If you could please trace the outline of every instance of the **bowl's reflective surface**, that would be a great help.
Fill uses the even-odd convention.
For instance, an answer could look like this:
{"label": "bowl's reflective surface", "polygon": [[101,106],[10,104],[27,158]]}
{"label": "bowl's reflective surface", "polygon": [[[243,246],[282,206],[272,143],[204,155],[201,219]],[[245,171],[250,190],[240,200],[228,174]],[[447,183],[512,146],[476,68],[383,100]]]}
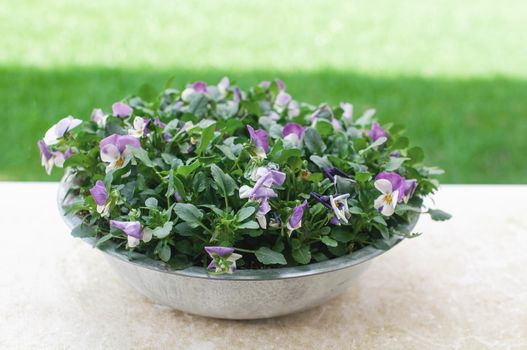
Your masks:
{"label": "bowl's reflective surface", "polygon": [[[297,267],[256,270],[239,270],[231,275],[209,275],[203,267],[192,267],[178,271],[167,270],[162,262],[146,258],[139,258],[129,261],[126,255],[109,247],[103,250],[110,264],[129,284],[152,300],[179,310],[194,314],[211,317],[233,319],[255,319],[283,315],[307,309],[321,304],[343,292],[352,285],[354,280],[367,268],[373,258],[385,252],[369,246],[345,256],[323,262]],[[77,226],[81,219],[72,215],[67,215],[63,218],[70,228]],[[59,191],[59,211],[64,214],[61,203],[65,193],[65,185]],[[386,242],[391,248],[401,241],[401,237],[395,237]],[[93,244],[94,238],[83,239]]]}

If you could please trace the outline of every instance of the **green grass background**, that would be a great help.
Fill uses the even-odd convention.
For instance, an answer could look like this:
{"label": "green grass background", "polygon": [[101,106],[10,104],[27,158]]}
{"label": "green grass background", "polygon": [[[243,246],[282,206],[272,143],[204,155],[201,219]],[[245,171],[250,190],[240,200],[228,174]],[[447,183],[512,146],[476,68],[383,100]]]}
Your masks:
{"label": "green grass background", "polygon": [[22,0],[14,1],[0,0],[0,122],[0,180],[38,180],[57,179],[61,173],[56,170],[49,179],[40,167],[36,142],[52,123],[69,114],[86,120],[94,107],[110,108],[111,103],[149,83],[160,88],[173,75],[178,86],[195,79],[214,82],[226,74],[244,88],[273,77],[283,78],[294,98],[312,103],[350,101],[358,112],[368,107],[376,107],[381,122],[395,121],[405,124],[412,142],[425,148],[427,164],[441,166],[447,171],[442,180],[448,183],[525,183],[527,172],[527,47],[524,43],[527,5],[524,1],[387,1],[119,1],[113,0],[82,2],[59,0],[36,1]]}

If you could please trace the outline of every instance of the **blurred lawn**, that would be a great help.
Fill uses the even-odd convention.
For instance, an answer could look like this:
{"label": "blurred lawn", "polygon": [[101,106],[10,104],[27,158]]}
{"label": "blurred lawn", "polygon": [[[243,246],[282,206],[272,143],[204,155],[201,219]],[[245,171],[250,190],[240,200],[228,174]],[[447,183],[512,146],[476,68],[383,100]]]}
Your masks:
{"label": "blurred lawn", "polygon": [[[351,101],[358,111],[374,105],[382,122],[395,121],[405,124],[412,141],[426,149],[428,163],[447,169],[443,182],[525,183],[527,140],[527,52],[522,40],[527,3],[518,1],[497,4],[493,1],[445,1],[426,3],[415,0],[394,3],[389,1],[268,1],[264,2],[230,1],[99,1],[81,2],[46,0],[0,2],[0,103],[2,107],[0,139],[0,180],[48,180],[40,166],[35,142],[52,123],[69,114],[86,119],[94,106],[109,110],[111,103],[134,91],[145,81],[161,88],[168,78],[175,76],[177,85],[199,79],[214,82],[226,74],[245,88],[263,79],[282,78],[295,98],[313,103]],[[52,178],[59,178],[56,170]]]}

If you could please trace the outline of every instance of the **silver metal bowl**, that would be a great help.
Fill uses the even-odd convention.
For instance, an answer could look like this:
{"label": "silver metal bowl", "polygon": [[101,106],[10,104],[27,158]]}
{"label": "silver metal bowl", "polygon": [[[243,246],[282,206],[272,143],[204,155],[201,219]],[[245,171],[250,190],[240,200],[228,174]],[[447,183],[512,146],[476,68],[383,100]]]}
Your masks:
{"label": "silver metal bowl", "polygon": [[[109,263],[125,281],[153,301],[188,313],[210,317],[228,319],[258,319],[290,314],[320,305],[345,291],[353,285],[353,281],[370,265],[372,259],[386,252],[369,246],[345,256],[318,263],[295,267],[255,270],[238,270],[232,275],[210,275],[203,267],[190,267],[183,270],[169,270],[162,262],[139,256],[130,261],[127,255],[110,247],[103,250]],[[67,187],[63,179],[59,191],[59,209],[67,225],[72,228],[80,224],[81,219],[73,215],[65,215],[62,203]],[[395,237],[386,241],[390,249],[401,241],[402,237]],[[82,238],[94,246],[95,238]],[[417,223],[417,215],[411,225],[411,229]]]}

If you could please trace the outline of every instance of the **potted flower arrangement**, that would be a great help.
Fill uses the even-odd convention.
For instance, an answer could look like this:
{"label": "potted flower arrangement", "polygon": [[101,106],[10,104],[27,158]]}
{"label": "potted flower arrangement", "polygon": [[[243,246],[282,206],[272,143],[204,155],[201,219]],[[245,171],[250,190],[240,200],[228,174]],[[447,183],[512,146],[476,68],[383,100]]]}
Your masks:
{"label": "potted flower arrangement", "polygon": [[[420,147],[411,146],[401,127],[393,124],[380,125],[374,118],[375,110],[369,109],[357,118],[350,103],[314,106],[291,99],[282,80],[266,81],[245,91],[232,84],[224,77],[216,86],[197,81],[181,90],[169,88],[158,94],[144,87],[139,94],[113,104],[110,114],[96,108],[87,122],[68,116],[49,129],[38,143],[43,166],[49,174],[54,166],[67,169],[59,196],[60,206],[75,236],[89,241],[108,254],[128,281],[152,298],[186,311],[218,317],[249,318],[272,316],[298,310],[321,302],[341,291],[334,284],[346,285],[361,263],[392,247],[403,238],[418,235],[411,232],[419,215],[427,212],[433,219],[444,220],[450,216],[440,210],[423,208],[423,198],[437,189],[440,169],[422,165],[423,153]],[[300,302],[298,292],[316,284],[317,290]],[[210,295],[199,292],[215,289],[215,302],[210,302]]]}

